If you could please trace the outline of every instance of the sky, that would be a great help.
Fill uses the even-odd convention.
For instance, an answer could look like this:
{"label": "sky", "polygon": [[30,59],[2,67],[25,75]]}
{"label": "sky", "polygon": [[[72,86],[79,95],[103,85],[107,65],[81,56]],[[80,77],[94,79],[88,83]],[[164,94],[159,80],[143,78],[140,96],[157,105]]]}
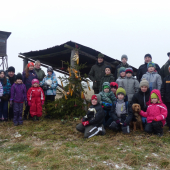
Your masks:
{"label": "sky", "polygon": [[6,0],[0,2],[1,6],[0,15],[0,31],[7,31],[12,33],[8,40],[7,51],[9,62],[9,66],[13,66],[16,68],[16,72],[23,72],[23,61],[17,54],[26,52],[44,49],[65,43],[70,40],[95,49],[113,58],[120,60],[122,54],[126,54],[128,57],[128,63],[137,68],[144,63],[144,55],[148,53],[152,54],[153,61],[161,66],[168,60],[167,54],[170,50],[169,39],[170,41],[170,13],[169,8],[170,2],[166,1],[150,0],[144,0],[140,2],[135,0],[107,0],[103,1],[99,0],[88,0],[84,1],[76,0],[66,0],[62,1],[56,0],[33,0],[26,1],[16,0]]}

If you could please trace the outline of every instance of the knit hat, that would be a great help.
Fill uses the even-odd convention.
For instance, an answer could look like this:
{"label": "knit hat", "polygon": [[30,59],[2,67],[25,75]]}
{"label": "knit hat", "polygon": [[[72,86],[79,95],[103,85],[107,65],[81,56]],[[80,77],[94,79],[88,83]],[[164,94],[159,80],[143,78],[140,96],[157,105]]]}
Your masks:
{"label": "knit hat", "polygon": [[104,67],[106,68],[104,69],[109,68],[111,72],[112,69],[110,65],[108,65]]}
{"label": "knit hat", "polygon": [[104,89],[108,88],[109,90],[109,86],[106,85],[102,88]]}
{"label": "knit hat", "polygon": [[12,66],[11,65],[8,69],[8,72],[14,72],[15,74],[15,68]]}
{"label": "knit hat", "polygon": [[50,65],[47,69],[47,72],[53,72],[53,69]]}
{"label": "knit hat", "polygon": [[131,68],[126,68],[125,72],[126,74],[129,73],[133,74],[133,69]]}
{"label": "knit hat", "polygon": [[98,54],[98,58],[104,58],[104,54],[100,53]]}
{"label": "knit hat", "polygon": [[111,82],[110,85],[111,89],[112,88],[118,89],[118,84],[115,82]]}
{"label": "knit hat", "polygon": [[155,67],[155,63],[151,62],[150,61],[147,65],[147,68],[152,67],[156,68]]}
{"label": "knit hat", "polygon": [[117,97],[119,94],[124,94],[122,95],[126,96],[126,92],[124,88],[120,87],[119,87],[116,92]]}
{"label": "knit hat", "polygon": [[167,53],[168,57],[170,56],[170,52]]}
{"label": "knit hat", "polygon": [[151,95],[151,99],[159,99],[156,93],[152,93]]}
{"label": "knit hat", "polygon": [[121,56],[121,61],[124,57],[127,61],[128,59],[127,54],[126,56],[125,54]]}
{"label": "knit hat", "polygon": [[144,58],[149,57],[152,59],[152,56],[150,54],[146,54],[144,57]]}
{"label": "knit hat", "polygon": [[149,83],[144,77],[140,83],[139,88],[143,87],[141,86],[147,86],[145,87],[149,88]]}
{"label": "knit hat", "polygon": [[34,64],[35,63],[32,62],[28,63],[27,67],[29,68],[30,66],[34,66]]}
{"label": "knit hat", "polygon": [[16,80],[20,79],[21,81],[22,79],[22,74],[20,73],[19,72],[16,76]]}
{"label": "knit hat", "polygon": [[119,74],[123,72],[125,72],[126,68],[124,67],[120,67],[119,72]]}
{"label": "knit hat", "polygon": [[97,96],[96,95],[92,95],[91,100],[95,100],[93,99],[97,100]]}
{"label": "knit hat", "polygon": [[32,85],[36,83],[39,84],[39,80],[37,79],[33,79],[32,81]]}

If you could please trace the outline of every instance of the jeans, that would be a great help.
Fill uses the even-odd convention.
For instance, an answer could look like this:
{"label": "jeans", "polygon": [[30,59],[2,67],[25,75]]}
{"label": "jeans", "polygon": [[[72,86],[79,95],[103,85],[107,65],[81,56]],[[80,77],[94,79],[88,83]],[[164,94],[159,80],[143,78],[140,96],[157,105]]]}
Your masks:
{"label": "jeans", "polygon": [[1,99],[0,106],[0,118],[2,121],[2,115],[5,120],[9,119],[8,118],[8,101],[2,100]]}

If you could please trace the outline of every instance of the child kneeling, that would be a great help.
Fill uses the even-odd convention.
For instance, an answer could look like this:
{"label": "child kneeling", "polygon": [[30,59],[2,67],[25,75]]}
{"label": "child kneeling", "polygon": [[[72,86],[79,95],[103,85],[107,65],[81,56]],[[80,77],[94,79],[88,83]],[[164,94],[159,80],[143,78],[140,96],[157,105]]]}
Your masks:
{"label": "child kneeling", "polygon": [[78,124],[76,127],[77,130],[83,133],[85,138],[89,138],[94,136],[97,135],[105,135],[105,130],[102,124],[105,116],[104,112],[101,105],[99,104],[100,102],[100,95],[93,95],[91,99],[91,101],[92,105],[90,106],[88,110],[87,115],[82,118],[82,123]]}
{"label": "child kneeling", "polygon": [[163,126],[165,125],[167,114],[167,107],[163,103],[161,98],[160,91],[155,89],[156,90],[152,90],[149,101],[149,104],[146,112],[142,111],[141,110],[140,115],[147,118],[147,123],[145,127],[145,131],[148,133],[153,133],[159,136],[162,136],[163,134]]}
{"label": "child kneeling", "polygon": [[122,130],[123,134],[130,133],[130,131],[129,124],[132,119],[133,116],[132,109],[131,105],[128,103],[126,95],[126,90],[121,87],[117,89],[116,93],[117,97],[117,101],[112,105],[111,112],[110,112],[113,119],[113,121],[110,125],[109,128],[115,131],[117,131]]}

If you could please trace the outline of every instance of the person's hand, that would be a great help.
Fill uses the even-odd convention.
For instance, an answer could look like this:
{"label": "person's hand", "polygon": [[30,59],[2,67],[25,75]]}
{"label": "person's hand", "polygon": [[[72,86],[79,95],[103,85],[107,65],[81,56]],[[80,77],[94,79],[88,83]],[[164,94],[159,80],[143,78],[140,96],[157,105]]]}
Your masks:
{"label": "person's hand", "polygon": [[89,125],[89,121],[84,121],[86,122],[82,122],[83,126],[85,126]]}
{"label": "person's hand", "polygon": [[28,101],[28,106],[31,106],[31,101]]}
{"label": "person's hand", "polygon": [[12,107],[13,103],[12,99],[11,101],[10,99],[10,107]]}
{"label": "person's hand", "polygon": [[41,104],[44,105],[44,101],[41,101]]}

